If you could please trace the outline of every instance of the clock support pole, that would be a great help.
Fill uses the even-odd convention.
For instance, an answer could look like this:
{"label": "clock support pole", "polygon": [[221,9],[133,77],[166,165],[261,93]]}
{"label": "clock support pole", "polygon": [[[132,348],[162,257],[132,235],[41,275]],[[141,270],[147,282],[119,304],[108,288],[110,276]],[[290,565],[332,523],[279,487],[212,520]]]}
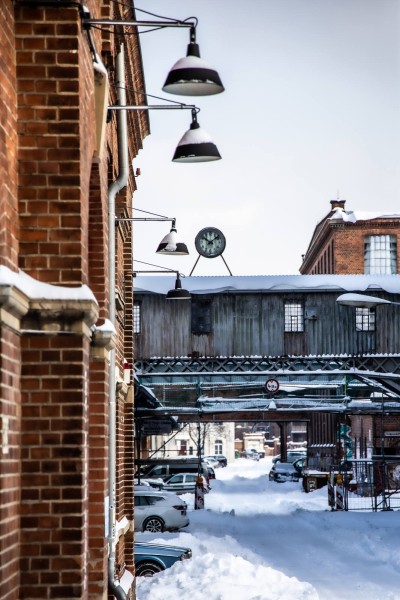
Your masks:
{"label": "clock support pole", "polygon": [[[194,270],[198,263],[201,256],[200,254],[199,254],[193,267],[189,275],[190,276],[193,274]],[[222,254],[220,255],[228,271],[230,276],[232,276],[232,273]]]}

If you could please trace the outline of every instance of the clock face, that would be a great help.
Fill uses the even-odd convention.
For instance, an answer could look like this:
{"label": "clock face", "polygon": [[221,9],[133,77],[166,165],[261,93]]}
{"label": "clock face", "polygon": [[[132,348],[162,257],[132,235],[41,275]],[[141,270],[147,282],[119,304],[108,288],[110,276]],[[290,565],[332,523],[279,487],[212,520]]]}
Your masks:
{"label": "clock face", "polygon": [[208,227],[201,230],[197,235],[195,239],[195,247],[199,254],[208,258],[213,258],[218,256],[223,253],[226,243],[225,237],[220,230],[212,227]]}

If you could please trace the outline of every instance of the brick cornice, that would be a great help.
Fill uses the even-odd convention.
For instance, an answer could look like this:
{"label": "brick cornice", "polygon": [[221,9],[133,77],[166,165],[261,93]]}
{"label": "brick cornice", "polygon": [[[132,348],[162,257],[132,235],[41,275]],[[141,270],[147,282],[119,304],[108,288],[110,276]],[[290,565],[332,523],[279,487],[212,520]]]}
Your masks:
{"label": "brick cornice", "polygon": [[2,265],[0,273],[0,323],[6,323],[17,331],[21,328],[49,332],[69,332],[82,333],[88,337],[92,337],[92,328],[98,318],[98,304],[90,290],[85,285],[78,288],[72,288],[53,286],[39,282],[21,272],[15,272]]}
{"label": "brick cornice", "polygon": [[31,300],[28,313],[23,319],[23,325],[24,329],[38,330],[45,332],[70,332],[82,334],[89,338],[93,337],[91,329],[97,320],[98,316],[98,306],[96,302],[92,300],[60,300],[56,299],[46,300],[41,299],[39,300]]}
{"label": "brick cornice", "polygon": [[25,294],[15,287],[8,285],[0,285],[0,324],[5,324],[16,331],[19,330],[21,318],[29,311],[29,300]]}

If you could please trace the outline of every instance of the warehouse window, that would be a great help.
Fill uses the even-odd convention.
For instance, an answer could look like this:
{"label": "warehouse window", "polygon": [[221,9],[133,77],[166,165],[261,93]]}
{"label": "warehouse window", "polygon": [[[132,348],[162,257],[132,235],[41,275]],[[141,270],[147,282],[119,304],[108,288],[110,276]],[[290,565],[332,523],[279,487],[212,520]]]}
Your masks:
{"label": "warehouse window", "polygon": [[375,309],[371,308],[366,308],[356,307],[356,331],[375,331]]}
{"label": "warehouse window", "polygon": [[397,244],[395,236],[387,235],[371,235],[365,237],[364,252],[364,270],[366,274],[396,274],[397,270],[397,263],[396,259],[397,253]]}
{"label": "warehouse window", "polygon": [[140,334],[141,332],[141,304],[135,302],[133,308],[133,333],[136,334]]}
{"label": "warehouse window", "polygon": [[298,303],[285,303],[285,332],[300,332],[304,331],[304,313],[302,304]]}
{"label": "warehouse window", "polygon": [[192,300],[191,307],[191,330],[193,334],[206,334],[211,333],[212,329],[211,324],[211,300]]}

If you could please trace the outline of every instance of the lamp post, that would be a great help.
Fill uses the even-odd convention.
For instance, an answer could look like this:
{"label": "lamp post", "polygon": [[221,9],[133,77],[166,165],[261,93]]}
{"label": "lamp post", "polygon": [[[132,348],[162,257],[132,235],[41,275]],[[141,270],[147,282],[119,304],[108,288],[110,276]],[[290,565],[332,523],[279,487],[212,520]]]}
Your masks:
{"label": "lamp post", "polygon": [[131,272],[134,278],[137,274],[148,273],[153,273],[164,274],[175,273],[176,275],[175,288],[168,291],[166,295],[166,300],[191,300],[191,294],[186,290],[182,288],[181,278],[183,275],[179,271],[156,265],[135,259],[134,258],[134,262],[158,268],[155,270],[135,270]]}
{"label": "lamp post", "polygon": [[156,253],[160,254],[173,256],[184,255],[188,255],[189,252],[186,244],[178,240],[177,236],[176,221],[176,217],[172,218],[136,208],[132,209],[145,214],[152,215],[151,217],[116,217],[115,221],[117,225],[121,222],[138,222],[159,221],[157,222],[169,221],[172,223],[170,232],[164,236],[157,248]]}

